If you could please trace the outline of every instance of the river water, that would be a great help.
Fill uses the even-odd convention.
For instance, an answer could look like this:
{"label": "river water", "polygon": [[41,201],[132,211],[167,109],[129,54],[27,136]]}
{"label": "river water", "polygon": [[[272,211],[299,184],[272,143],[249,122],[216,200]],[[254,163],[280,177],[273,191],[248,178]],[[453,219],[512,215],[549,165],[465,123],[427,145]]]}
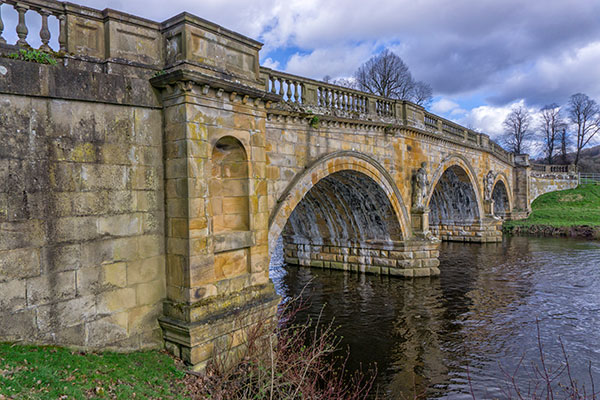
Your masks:
{"label": "river water", "polygon": [[[302,294],[311,303],[299,318],[317,318],[322,309],[324,322],[333,320],[342,339],[342,347],[350,349],[349,368],[376,364],[378,372],[376,383],[380,398],[411,398],[418,394],[428,398],[471,398],[470,386],[478,399],[508,398],[512,383],[505,374],[515,377],[516,386],[527,393],[527,385],[541,381],[535,377],[535,367],[543,371],[539,349],[541,344],[545,364],[550,370],[565,365],[560,340],[564,345],[573,378],[590,390],[590,374],[595,377],[596,390],[600,389],[600,242],[549,238],[510,237],[498,244],[442,243],[440,251],[441,277],[408,280],[330,270],[323,270],[282,264],[280,255],[273,255],[270,274],[278,293],[286,299]],[[566,372],[557,380],[567,381]]]}

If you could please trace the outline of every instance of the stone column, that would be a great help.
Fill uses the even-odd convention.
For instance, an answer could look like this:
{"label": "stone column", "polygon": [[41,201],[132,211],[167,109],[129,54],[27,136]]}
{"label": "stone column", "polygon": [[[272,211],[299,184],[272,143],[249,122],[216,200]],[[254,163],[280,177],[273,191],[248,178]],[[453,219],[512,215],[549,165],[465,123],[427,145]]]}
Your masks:
{"label": "stone column", "polygon": [[514,189],[514,210],[517,217],[526,217],[531,212],[530,181],[531,168],[528,154],[522,154],[520,155],[515,155],[514,181],[513,185]]}

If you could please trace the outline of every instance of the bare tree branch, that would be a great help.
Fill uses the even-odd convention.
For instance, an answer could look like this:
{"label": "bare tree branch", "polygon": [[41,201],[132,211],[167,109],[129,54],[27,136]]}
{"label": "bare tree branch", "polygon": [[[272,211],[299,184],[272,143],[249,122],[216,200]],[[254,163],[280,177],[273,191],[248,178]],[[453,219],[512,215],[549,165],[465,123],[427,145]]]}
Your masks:
{"label": "bare tree branch", "polygon": [[505,133],[502,139],[503,143],[507,146],[509,150],[517,154],[522,154],[526,151],[527,143],[532,136],[532,133],[528,130],[532,119],[528,109],[522,106],[516,106],[510,113],[503,122]]}
{"label": "bare tree branch", "polygon": [[576,135],[575,140],[576,149],[575,164],[578,165],[581,151],[600,130],[600,108],[595,100],[582,93],[576,93],[570,97],[568,104],[568,112],[569,118],[575,130]]}
{"label": "bare tree branch", "polygon": [[[541,118],[539,129],[540,133],[539,135],[541,139],[548,164],[552,164],[554,152],[556,145],[559,141],[563,130],[566,126],[562,118],[560,107],[555,103],[545,106],[540,110]],[[566,140],[565,142],[564,151],[566,156]]]}
{"label": "bare tree branch", "polygon": [[424,106],[430,103],[432,96],[432,89],[429,84],[419,81],[415,81],[410,72],[408,67],[398,55],[386,49],[379,54],[373,57],[359,67],[354,76],[357,89],[381,96],[390,98],[408,100]]}

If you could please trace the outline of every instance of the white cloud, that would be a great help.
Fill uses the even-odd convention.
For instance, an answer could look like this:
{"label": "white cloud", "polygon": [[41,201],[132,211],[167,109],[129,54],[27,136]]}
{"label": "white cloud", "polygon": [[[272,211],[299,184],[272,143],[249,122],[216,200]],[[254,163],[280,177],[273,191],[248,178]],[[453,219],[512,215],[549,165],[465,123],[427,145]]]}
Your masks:
{"label": "white cloud", "polygon": [[371,56],[373,50],[371,46],[367,45],[360,45],[355,47],[345,46],[333,47],[326,49],[318,49],[308,54],[304,55],[296,54],[291,57],[285,68],[286,71],[295,74],[320,79],[325,75],[329,75],[335,78],[340,77],[350,77],[356,69]]}
{"label": "white cloud", "polygon": [[431,106],[431,108],[432,112],[441,114],[445,114],[453,111],[459,108],[459,104],[453,101],[446,98],[441,98],[438,100],[433,102]]}
{"label": "white cloud", "polygon": [[275,69],[276,70],[280,68],[280,62],[272,59],[273,58],[268,58],[262,61],[262,66],[266,67],[267,68]]}

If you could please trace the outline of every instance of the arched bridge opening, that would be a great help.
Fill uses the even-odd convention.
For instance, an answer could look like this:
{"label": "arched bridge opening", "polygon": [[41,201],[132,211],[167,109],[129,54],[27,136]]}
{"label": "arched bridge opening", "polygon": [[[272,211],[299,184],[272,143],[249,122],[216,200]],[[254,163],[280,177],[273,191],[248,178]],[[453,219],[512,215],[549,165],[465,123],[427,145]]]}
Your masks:
{"label": "arched bridge opening", "polygon": [[409,230],[404,206],[393,181],[375,165],[346,155],[326,160],[305,172],[292,183],[287,195],[283,196],[278,209],[272,219],[269,235],[272,245],[281,234],[286,263],[313,267],[402,276],[406,277],[439,275],[437,243],[412,238]]}
{"label": "arched bridge opening", "polygon": [[472,174],[466,166],[454,164],[447,167],[435,183],[428,203],[429,213],[429,227],[431,232],[441,240],[450,241],[470,241],[479,242],[484,235],[485,228],[482,223],[482,207],[477,185]]}
{"label": "arched bridge opening", "polygon": [[370,177],[355,171],[347,170],[334,173],[324,178],[315,185],[293,211],[284,229],[283,234],[287,241],[292,241],[296,243],[321,245],[342,246],[359,246],[366,247],[373,243],[391,243],[395,241],[401,241],[403,237],[399,221],[384,191]]}
{"label": "arched bridge opening", "polygon": [[509,196],[507,188],[505,184],[502,180],[498,180],[496,183],[492,192],[493,208],[493,212],[494,216],[502,218],[506,218],[510,216],[510,211],[511,209]]}

